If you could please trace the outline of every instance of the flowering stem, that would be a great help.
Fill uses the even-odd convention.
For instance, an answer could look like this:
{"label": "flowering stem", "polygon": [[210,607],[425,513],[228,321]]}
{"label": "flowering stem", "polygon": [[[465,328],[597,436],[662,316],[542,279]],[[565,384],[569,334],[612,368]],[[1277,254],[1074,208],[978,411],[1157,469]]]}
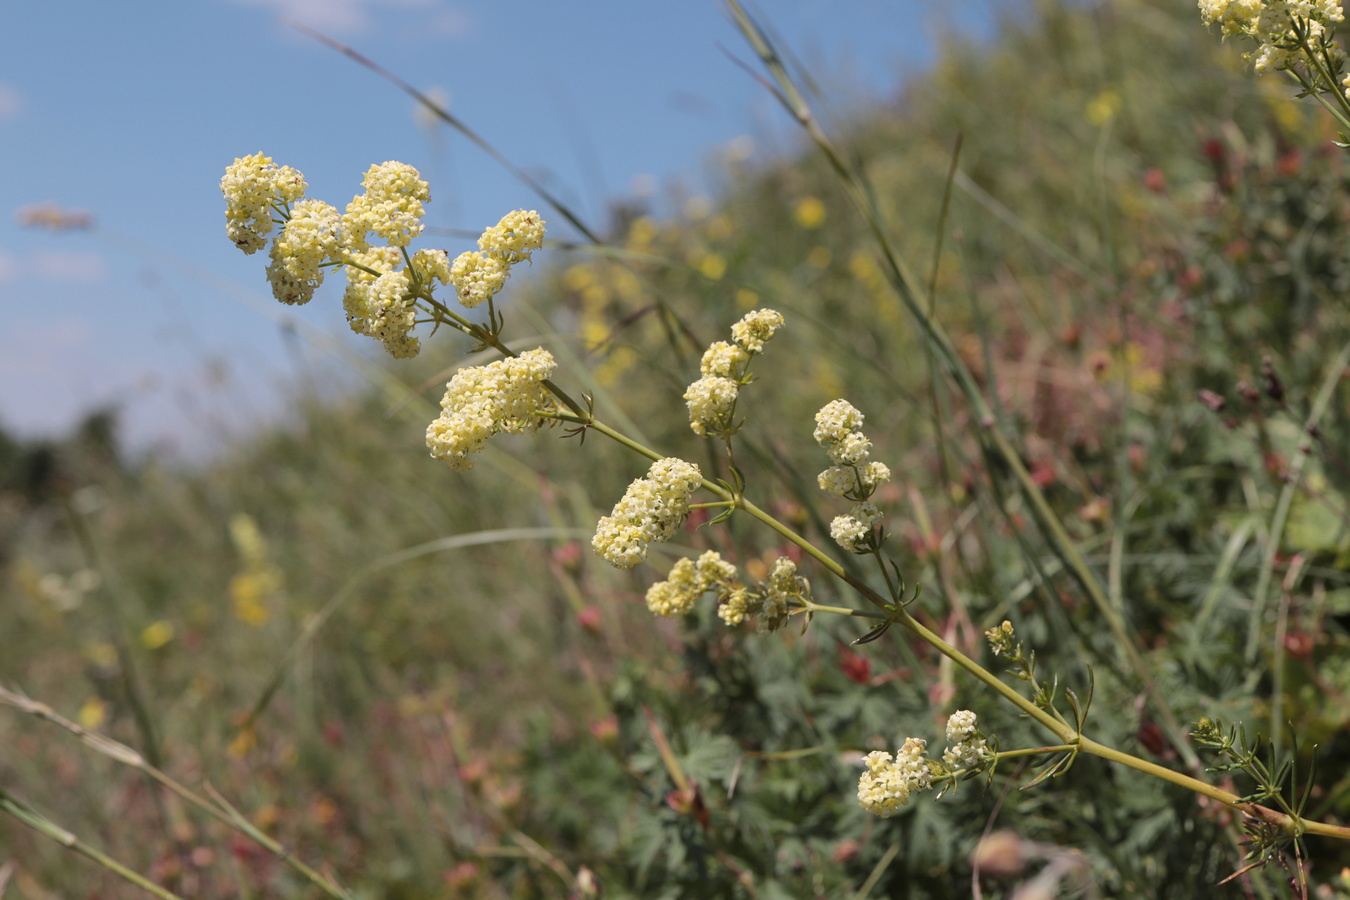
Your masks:
{"label": "flowering stem", "polygon": [[1042,747],[1028,748],[1006,751],[999,751],[994,757],[1000,760],[1004,759],[1075,751],[1081,748],[1076,744],[1063,744]]}
{"label": "flowering stem", "polygon": [[888,614],[867,610],[860,610],[848,607],[829,606],[818,604],[813,601],[802,598],[802,611],[813,613],[819,612],[856,617],[864,617],[874,619],[886,619]]}

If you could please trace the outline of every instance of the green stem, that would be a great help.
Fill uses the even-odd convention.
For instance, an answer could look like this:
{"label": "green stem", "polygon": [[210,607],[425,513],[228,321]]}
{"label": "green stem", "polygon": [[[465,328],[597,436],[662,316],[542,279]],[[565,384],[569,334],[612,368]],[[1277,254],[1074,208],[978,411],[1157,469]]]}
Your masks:
{"label": "green stem", "polygon": [[141,753],[102,734],[91,731],[60,715],[47,705],[0,687],[0,704],[7,705],[56,725],[79,738],[96,752],[137,770],[190,804],[253,840],[336,900],[352,900],[350,894],[298,859],[288,850],[262,832],[212,790],[216,803],[209,802],[147,761]]}
{"label": "green stem", "polygon": [[126,881],[162,900],[183,900],[178,895],[152,882],[140,874],[80,840],[76,835],[62,828],[0,788],[0,809],[28,827],[56,841],[72,851],[89,859]]}

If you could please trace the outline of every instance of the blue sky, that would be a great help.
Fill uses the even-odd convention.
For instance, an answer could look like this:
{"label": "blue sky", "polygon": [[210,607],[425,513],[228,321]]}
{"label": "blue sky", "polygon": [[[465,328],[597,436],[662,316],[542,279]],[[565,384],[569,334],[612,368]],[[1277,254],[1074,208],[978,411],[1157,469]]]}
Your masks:
{"label": "blue sky", "polygon": [[[444,92],[454,113],[601,227],[609,201],[678,181],[701,194],[709,160],[718,148],[747,137],[757,156],[789,150],[795,135],[763,90],[725,55],[749,56],[718,0],[515,0],[198,0],[194,2],[7,3],[0,39],[0,140],[7,171],[0,186],[0,426],[26,437],[58,433],[97,404],[119,403],[128,443],[192,453],[275,413],[298,354],[320,363],[337,346],[369,348],[346,335],[337,285],[326,286],[308,307],[285,310],[269,298],[262,256],[244,257],[226,240],[219,178],[234,157],[261,151],[304,172],[312,195],[342,207],[371,163],[395,159],[417,166],[432,187],[428,224],[476,233],[512,208],[541,206],[528,190],[456,134],[420,125],[411,100],[375,75],[282,23],[297,20],[349,44],[419,88]],[[904,73],[923,69],[943,28],[988,32],[997,0],[759,0],[759,12],[847,105],[892,93]],[[45,204],[90,215],[93,228],[62,231],[21,226],[22,211]],[[282,337],[287,318],[307,325],[302,350]]]}

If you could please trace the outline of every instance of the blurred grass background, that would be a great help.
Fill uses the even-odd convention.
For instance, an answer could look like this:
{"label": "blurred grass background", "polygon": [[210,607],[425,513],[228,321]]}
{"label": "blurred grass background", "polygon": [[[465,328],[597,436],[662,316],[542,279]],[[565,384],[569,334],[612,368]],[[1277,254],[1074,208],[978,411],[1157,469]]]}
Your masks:
{"label": "blurred grass background", "polygon": [[[370,390],[334,400],[298,384],[287,423],[234,442],[209,466],[122,455],[113,413],[96,414],[67,439],[39,444],[0,439],[0,680],[136,747],[187,784],[207,780],[255,824],[365,897],[579,897],[578,869],[594,871],[610,897],[713,897],[969,897],[972,851],[986,832],[1006,828],[1021,842],[1003,870],[985,860],[987,897],[1060,865],[1063,897],[1282,896],[1279,867],[1218,888],[1242,857],[1234,824],[1190,795],[1089,759],[1056,781],[1019,793],[1035,772],[1010,769],[891,820],[868,819],[854,804],[858,756],[912,735],[935,738],[945,713],[972,707],[1009,748],[1044,741],[944,663],[897,635],[850,649],[861,628],[827,619],[769,637],[727,630],[708,609],[683,622],[653,621],[641,596],[669,560],[618,574],[591,555],[585,535],[646,465],[597,438],[498,437],[474,472],[460,476],[425,456],[421,436],[462,346],[448,339],[410,363],[384,363]],[[1304,422],[1347,339],[1350,199],[1342,157],[1316,108],[1275,77],[1254,78],[1184,0],[1123,0],[1088,6],[1046,0],[1004,26],[994,47],[949,42],[937,66],[883,108],[848,112],[836,136],[864,167],[911,267],[932,277],[932,302],[1041,485],[1110,591],[1183,723],[1207,714],[1272,734],[1301,766],[1323,760],[1307,790],[1310,816],[1343,820],[1347,805],[1350,584],[1350,409],[1342,387],[1310,436]],[[783,311],[789,324],[756,364],[739,458],[756,500],[828,546],[829,509],[813,486],[824,459],[809,437],[815,409],[841,395],[863,410],[877,453],[898,475],[878,499],[890,514],[891,554],[924,593],[916,609],[952,643],[980,656],[980,632],[1010,617],[1047,672],[1084,694],[1090,667],[1097,695],[1089,731],[1106,742],[1176,767],[1140,688],[1074,583],[1059,571],[1002,472],[980,457],[968,409],[940,382],[881,272],[872,242],[824,162],[806,153],[776,162],[727,157],[720,195],[658,222],[638,204],[614,209],[606,252],[561,248],[530,284],[507,289],[507,336],[576,364],[559,381],[595,392],[598,412],[666,451],[711,466],[678,401],[704,347],[756,305]],[[0,785],[108,853],[187,897],[311,896],[311,889],[257,846],[203,819],[57,729],[7,709],[0,713]],[[0,857],[11,897],[136,896],[136,891],[9,819],[0,819]],[[715,547],[754,576],[784,549],[736,518],[722,528],[686,532],[672,553]],[[308,623],[335,597],[343,597],[251,727],[245,718]],[[1312,451],[1284,530],[1271,534],[1272,516],[1300,447]],[[1343,846],[1308,843],[1313,881],[1326,885],[1350,859]],[[701,788],[695,805],[675,796],[662,741]],[[943,190],[959,133],[961,165],[944,225]],[[462,534],[485,542],[397,555]],[[819,602],[853,602],[820,579]]]}

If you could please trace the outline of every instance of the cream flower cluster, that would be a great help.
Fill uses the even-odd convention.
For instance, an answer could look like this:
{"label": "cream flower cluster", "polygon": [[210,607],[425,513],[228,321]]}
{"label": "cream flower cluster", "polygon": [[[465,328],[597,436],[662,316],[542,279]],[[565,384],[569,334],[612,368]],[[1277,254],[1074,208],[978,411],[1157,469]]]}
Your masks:
{"label": "cream flower cluster", "polygon": [[322,265],[340,254],[342,245],[341,217],[334,207],[319,200],[298,200],[291,211],[290,216],[270,250],[270,261],[266,274],[275,298],[289,305],[301,305],[308,302],[323,279]]}
{"label": "cream flower cluster", "polygon": [[220,184],[226,203],[227,235],[245,254],[251,255],[264,246],[274,224],[273,214],[284,217],[290,204],[302,198],[307,186],[302,175],[290,166],[276,166],[271,158],[260,153],[237,159],[226,170]]}
{"label": "cream flower cluster", "polygon": [[530,260],[532,251],[541,248],[545,231],[545,223],[536,211],[517,210],[507,214],[494,226],[487,229],[478,240],[479,250],[465,252],[456,258],[450,268],[450,280],[453,284],[460,302],[465,308],[474,308],[493,298],[505,284],[512,266],[520,262]]}
{"label": "cream flower cluster", "polygon": [[[448,258],[444,250],[419,250],[412,258],[412,267],[405,269],[398,268],[404,257],[399,247],[383,246],[349,252],[348,281],[343,300],[349,326],[355,333],[370,336],[382,342],[389,353],[396,358],[411,358],[420,351],[420,340],[411,334],[416,322],[418,293],[428,291],[433,281],[448,282]],[[421,286],[420,292],[413,283],[414,276]]]}
{"label": "cream flower cluster", "polygon": [[[453,285],[466,306],[473,306],[500,290],[512,264],[525,260],[542,245],[544,223],[535,212],[514,211],[484,233],[478,244],[488,252],[464,254],[452,264],[445,250],[423,249],[412,255],[409,266],[405,248],[422,232],[429,187],[414,167],[394,160],[370,166],[363,179],[364,193],[354,197],[343,214],[322,201],[303,199],[306,183],[295,169],[276,166],[262,153],[234,160],[220,184],[226,200],[227,233],[237,246],[250,255],[265,246],[275,224],[284,224],[271,249],[267,276],[275,298],[286,304],[304,304],[312,298],[328,267],[344,266],[349,278],[343,301],[351,330],[380,340],[394,357],[414,357],[421,347],[413,333],[419,301],[430,300],[436,282]],[[377,247],[370,244],[371,234],[386,243]]]}
{"label": "cream flower cluster", "polygon": [[772,567],[768,581],[756,590],[743,589],[729,593],[718,606],[718,615],[729,625],[739,625],[749,614],[755,617],[757,630],[761,633],[777,631],[786,622],[790,611],[790,600],[804,600],[809,593],[809,585],[805,578],[797,574],[796,564],[786,557],[779,557]]}
{"label": "cream flower cluster", "polygon": [[705,351],[700,364],[701,377],[690,385],[683,396],[689,409],[692,430],[697,434],[728,435],[735,432],[734,413],[740,387],[749,382],[748,367],[753,357],[762,353],[765,344],[784,323],[783,315],[771,309],[759,309],[749,313],[732,326],[733,343],[716,342]]}
{"label": "cream flower cluster", "polygon": [[723,560],[717,552],[709,550],[703,553],[697,561],[685,557],[677,561],[666,580],[653,584],[646,593],[646,602],[649,609],[658,616],[669,617],[687,614],[701,595],[711,588],[720,586],[729,590],[738,573],[735,566]]}
{"label": "cream flower cluster", "polygon": [[864,415],[846,401],[841,399],[830,402],[817,413],[814,437],[825,450],[833,465],[818,475],[818,485],[825,492],[857,501],[866,500],[878,486],[890,481],[891,473],[886,464],[869,459],[872,442],[860,431]]}
{"label": "cream flower cluster", "polygon": [[949,745],[943,753],[943,763],[950,770],[969,769],[977,766],[988,753],[987,743],[978,728],[976,713],[968,710],[958,710],[950,716],[947,723],[945,736]]}
{"label": "cream flower cluster", "polygon": [[717,597],[719,617],[730,626],[740,625],[748,616],[755,616],[758,630],[763,633],[777,630],[787,621],[791,600],[803,600],[809,593],[809,583],[797,573],[795,564],[786,557],[779,557],[773,565],[768,580],[754,588],[746,587],[737,580],[737,568],[713,551],[706,551],[697,561],[685,558],[676,562],[667,579],[651,586],[646,595],[647,608],[661,617],[689,614],[699,597],[711,590]]}
{"label": "cream flower cluster", "polygon": [[441,403],[442,413],[427,429],[426,442],[432,456],[444,460],[456,471],[468,471],[475,462],[469,457],[483,448],[488,438],[499,433],[515,433],[537,430],[544,422],[542,415],[551,408],[550,396],[543,384],[557,367],[553,356],[541,347],[515,357],[507,357],[484,366],[461,369],[451,378]]}
{"label": "cream flower cluster", "polygon": [[869,502],[861,502],[854,505],[848,513],[836,517],[831,521],[830,531],[831,537],[843,549],[849,552],[859,554],[870,552],[874,546],[874,530],[884,517],[879,508]]}
{"label": "cream flower cluster", "polygon": [[975,768],[991,759],[985,738],[978,728],[976,714],[968,710],[957,710],[948,720],[946,731],[947,748],[940,764],[924,757],[926,741],[908,737],[894,756],[882,751],[869,752],[863,759],[865,770],[859,780],[857,795],[861,808],[886,818],[906,805],[911,795],[931,787],[935,778],[954,779],[959,770]]}
{"label": "cream flower cluster", "polygon": [[702,477],[697,465],[675,458],[665,458],[653,463],[646,477],[633,481],[610,515],[600,518],[592,544],[594,551],[617,569],[630,569],[646,558],[649,545],[655,542],[664,542],[674,535],[689,510],[691,496],[701,483]]}
{"label": "cream flower cluster", "polygon": [[393,247],[406,247],[421,234],[425,212],[424,204],[430,200],[429,187],[415,167],[396,161],[388,161],[370,166],[363,179],[364,193],[354,197],[347,207],[343,219],[348,245],[355,250],[364,249],[368,233],[373,232]]}
{"label": "cream flower cluster", "polygon": [[[1287,69],[1306,60],[1304,44],[1319,56],[1326,52],[1331,58],[1333,71],[1339,70],[1346,55],[1331,41],[1335,26],[1345,19],[1339,0],[1197,0],[1205,24],[1219,24],[1224,36],[1247,36],[1258,44],[1258,50],[1244,55],[1258,73]],[[1350,75],[1342,83],[1350,97]]]}
{"label": "cream flower cluster", "polygon": [[[369,167],[362,182],[366,192],[353,198],[344,214],[320,200],[304,199],[306,181],[296,169],[276,165],[262,153],[238,159],[228,167],[220,185],[226,200],[227,234],[248,255],[266,246],[266,239],[278,221],[284,224],[271,248],[267,277],[277,300],[292,305],[308,303],[321,283],[327,267],[345,266],[349,280],[343,302],[352,330],[379,339],[395,358],[415,356],[421,344],[413,335],[417,299],[430,297],[433,282],[450,283],[449,257],[443,250],[422,250],[413,255],[411,267],[403,268],[403,248],[420,233],[430,189],[414,167],[393,160]],[[373,248],[367,240],[372,232],[388,244]]]}
{"label": "cream flower cluster", "polygon": [[878,486],[891,480],[891,470],[882,462],[870,459],[872,442],[861,432],[864,415],[845,400],[839,399],[826,404],[816,415],[815,439],[826,451],[832,465],[818,475],[818,486],[827,493],[856,502],[849,512],[834,519],[831,525],[831,536],[841,548],[854,553],[865,553],[874,548],[873,531],[883,518],[880,510],[868,500]]}
{"label": "cream flower cluster", "polygon": [[883,817],[889,817],[906,805],[912,794],[930,788],[933,780],[932,763],[923,756],[926,741],[908,737],[894,755],[881,751],[872,751],[863,758],[865,770],[859,781],[857,795],[860,806],[867,811]]}

